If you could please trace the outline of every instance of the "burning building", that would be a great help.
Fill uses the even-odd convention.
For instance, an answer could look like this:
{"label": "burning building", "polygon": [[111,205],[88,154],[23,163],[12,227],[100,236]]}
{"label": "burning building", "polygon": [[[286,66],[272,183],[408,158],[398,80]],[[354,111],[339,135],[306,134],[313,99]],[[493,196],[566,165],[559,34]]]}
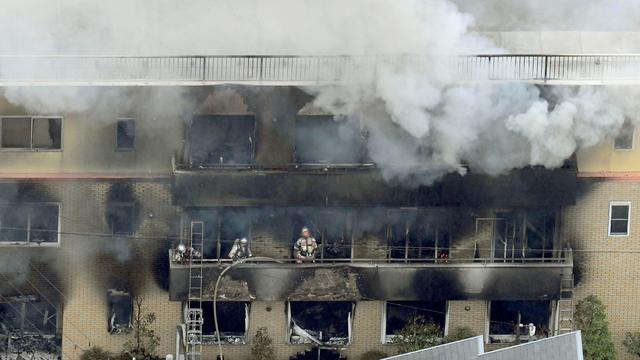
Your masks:
{"label": "burning building", "polygon": [[[16,355],[16,342],[37,337],[39,347],[71,360],[95,345],[117,352],[131,336],[136,299],[144,299],[144,309],[157,315],[153,327],[161,339],[157,352],[187,359],[213,359],[222,348],[225,359],[248,359],[253,336],[260,327],[268,328],[278,359],[306,359],[315,350],[325,359],[357,359],[366,351],[396,352],[392,342],[398,332],[418,316],[437,325],[442,338],[462,327],[483,336],[487,349],[572,331],[574,299],[596,293],[610,306],[616,341],[638,321],[621,315],[627,300],[615,292],[629,283],[632,254],[612,265],[610,253],[596,252],[603,237],[628,242],[632,237],[633,175],[625,167],[633,162],[633,136],[617,137],[612,146],[574,152],[554,166],[533,162],[494,174],[474,170],[474,154],[456,169],[435,166],[433,179],[391,176],[412,167],[411,158],[391,165],[379,152],[392,151],[397,144],[381,149],[380,131],[366,125],[366,112],[347,114],[322,106],[324,87],[345,79],[325,70],[348,69],[357,61],[344,57],[129,57],[125,58],[94,57],[88,80],[75,77],[72,69],[85,60],[36,58],[31,61],[60,62],[56,76],[36,72],[11,77],[2,72],[5,59],[0,59],[0,78],[7,91],[0,101],[0,251],[0,337],[5,353]],[[461,56],[453,66],[466,69],[462,81],[487,83],[498,79],[525,83],[550,100],[553,85],[585,82],[604,61],[613,70],[618,62],[640,61],[637,57],[611,56]],[[13,103],[9,93],[26,78],[52,87],[74,85],[98,99],[90,108],[53,114]],[[415,153],[431,158],[434,150],[416,140]],[[640,76],[624,66],[619,75],[614,70],[607,76]],[[412,57],[400,57],[401,62],[421,62]],[[303,249],[296,245],[302,237],[309,245]],[[399,128],[385,124],[392,135]],[[388,63],[372,72],[388,70]]]}

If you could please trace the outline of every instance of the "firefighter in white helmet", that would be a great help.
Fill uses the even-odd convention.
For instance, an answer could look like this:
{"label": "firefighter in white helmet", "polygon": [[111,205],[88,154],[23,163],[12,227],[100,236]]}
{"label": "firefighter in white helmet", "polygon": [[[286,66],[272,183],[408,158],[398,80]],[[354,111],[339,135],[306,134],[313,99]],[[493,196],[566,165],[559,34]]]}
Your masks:
{"label": "firefighter in white helmet", "polygon": [[294,256],[297,263],[307,262],[311,262],[316,259],[318,245],[315,238],[311,236],[310,230],[306,227],[302,227],[301,236],[296,242],[294,246]]}
{"label": "firefighter in white helmet", "polygon": [[229,258],[233,259],[234,262],[239,260],[248,258],[252,256],[249,246],[248,241],[245,237],[241,239],[236,239],[228,255]]}

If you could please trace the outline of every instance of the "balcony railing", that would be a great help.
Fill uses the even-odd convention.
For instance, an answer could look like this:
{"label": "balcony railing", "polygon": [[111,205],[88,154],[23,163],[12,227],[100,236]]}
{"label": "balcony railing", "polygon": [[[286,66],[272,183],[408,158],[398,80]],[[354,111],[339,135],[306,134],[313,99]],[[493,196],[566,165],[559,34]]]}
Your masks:
{"label": "balcony railing", "polygon": [[107,56],[0,56],[0,85],[87,85],[91,86],[110,85],[212,85],[225,83],[267,85],[307,85],[343,82],[369,82],[384,74],[406,70],[434,74],[454,82],[515,81],[552,84],[613,83],[640,83],[640,55],[525,55],[499,54],[494,55],[437,56],[419,55],[351,56]]}

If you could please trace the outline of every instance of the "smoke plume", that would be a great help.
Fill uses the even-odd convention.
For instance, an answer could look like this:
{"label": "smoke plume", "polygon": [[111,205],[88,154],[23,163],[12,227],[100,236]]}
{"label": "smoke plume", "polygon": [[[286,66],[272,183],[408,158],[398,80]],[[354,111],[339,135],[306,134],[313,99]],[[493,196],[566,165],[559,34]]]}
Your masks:
{"label": "smoke plume", "polygon": [[[621,28],[633,30],[638,25],[614,21],[619,18],[635,19],[640,10],[634,1],[622,1],[613,6],[602,0],[590,2],[585,8],[580,1],[545,1],[516,8],[508,2],[495,0],[493,5],[463,0],[456,1],[462,8],[448,0],[364,0],[340,1],[284,0],[264,1],[248,0],[226,1],[193,0],[179,5],[169,0],[82,2],[71,0],[27,0],[19,2],[3,0],[0,27],[4,35],[0,50],[4,54],[118,54],[141,55],[212,54],[412,54],[450,55],[504,52],[479,34],[477,30],[510,29],[520,24],[527,29],[610,29],[601,24],[617,23]],[[346,115],[368,131],[368,156],[379,165],[386,177],[426,184],[449,172],[477,171],[494,175],[529,165],[558,167],[577,150],[608,141],[620,131],[626,119],[637,113],[628,99],[634,96],[636,88],[614,89],[601,87],[555,88],[543,96],[539,87],[523,83],[459,85],[449,73],[438,68],[426,69],[407,66],[383,68],[369,82],[348,82],[339,86],[307,89],[317,95],[315,105],[334,114]],[[53,108],[85,111],[105,98],[76,89],[52,92],[39,89],[10,89],[5,91],[9,100],[32,109]],[[578,8],[583,10],[582,16],[565,16]],[[607,21],[589,21],[594,12]]]}

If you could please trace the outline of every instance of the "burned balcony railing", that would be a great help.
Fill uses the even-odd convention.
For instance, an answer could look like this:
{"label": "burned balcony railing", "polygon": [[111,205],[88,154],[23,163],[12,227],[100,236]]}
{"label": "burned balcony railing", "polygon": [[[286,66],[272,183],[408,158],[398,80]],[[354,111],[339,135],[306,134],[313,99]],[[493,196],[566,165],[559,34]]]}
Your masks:
{"label": "burned balcony railing", "polygon": [[[328,249],[335,249],[335,246],[318,244],[318,254],[315,260],[298,264],[294,258],[277,258],[278,262],[283,264],[306,265],[341,264],[355,263],[364,264],[389,264],[401,266],[405,264],[427,265],[432,264],[444,265],[479,264],[573,264],[573,257],[571,249],[554,250],[555,255],[550,257],[529,257],[513,258],[491,257],[457,257],[441,256],[442,252],[437,256],[411,257],[394,258],[389,255],[395,250],[401,249],[392,247],[376,247],[383,256],[379,257],[333,256],[328,255]],[[214,263],[229,264],[233,262],[230,258],[210,258],[198,256],[191,259],[186,259],[176,256],[175,250],[170,250],[170,256],[171,262],[177,265],[187,265],[191,263],[216,264]],[[274,248],[260,247],[252,247],[253,255],[259,258],[269,257],[270,253]],[[338,247],[341,254],[351,254],[358,249],[371,248],[365,245],[350,245]],[[271,264],[273,260],[266,261],[259,259],[253,260],[248,258],[247,263],[260,264]],[[416,247],[409,250],[434,251],[434,248],[423,247],[419,249]],[[466,250],[458,248],[456,251]]]}
{"label": "burned balcony railing", "polygon": [[342,82],[369,82],[384,74],[392,74],[401,71],[436,74],[440,77],[444,76],[453,82],[514,81],[524,81],[536,83],[640,83],[640,55],[538,55],[490,54],[484,55],[441,56],[418,55],[350,56],[268,56],[264,55],[226,56],[81,56],[72,55],[52,56],[0,56],[0,85],[86,85],[91,86],[114,85],[210,85],[226,83],[264,85],[307,85]]}

